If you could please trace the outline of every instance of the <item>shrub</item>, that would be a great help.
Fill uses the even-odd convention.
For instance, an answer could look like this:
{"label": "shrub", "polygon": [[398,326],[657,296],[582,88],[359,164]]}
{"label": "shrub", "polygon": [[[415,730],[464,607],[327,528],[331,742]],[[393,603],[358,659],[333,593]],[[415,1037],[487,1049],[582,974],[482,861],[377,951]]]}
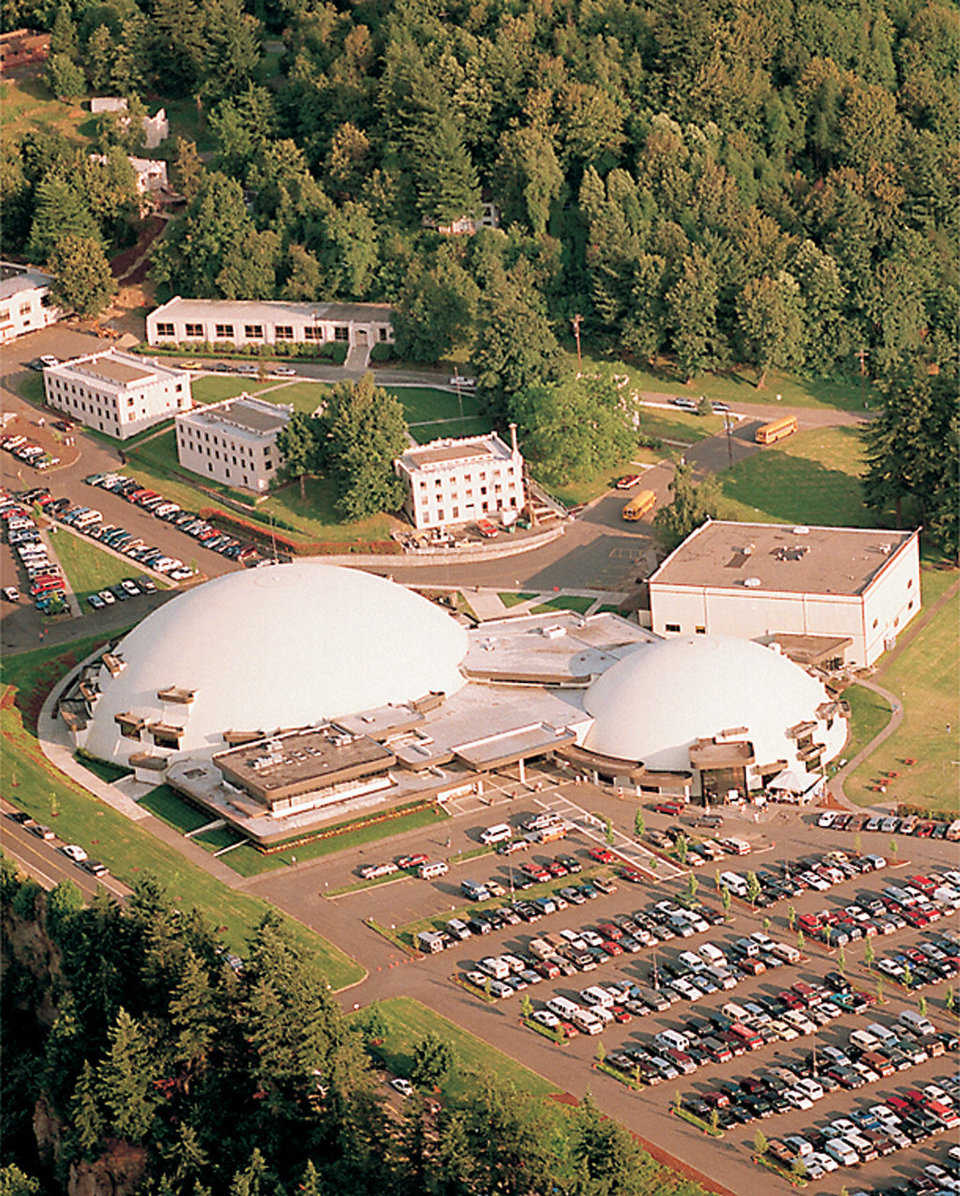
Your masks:
{"label": "shrub", "polygon": [[394,345],[388,342],[378,342],[373,345],[370,354],[370,362],[383,362],[393,360],[395,356],[395,349]]}

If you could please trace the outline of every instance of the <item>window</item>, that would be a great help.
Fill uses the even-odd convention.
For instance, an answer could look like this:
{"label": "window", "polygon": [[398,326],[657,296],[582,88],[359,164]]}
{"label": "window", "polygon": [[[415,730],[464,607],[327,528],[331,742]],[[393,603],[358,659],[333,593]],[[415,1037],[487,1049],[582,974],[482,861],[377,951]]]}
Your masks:
{"label": "window", "polygon": [[872,628],[876,629],[878,625],[878,620],[879,619],[875,618],[872,624]]}
{"label": "window", "polygon": [[907,588],[909,589],[911,588],[913,583],[913,579],[911,577],[907,582]]}
{"label": "window", "polygon": [[384,327],[380,327],[379,332],[379,340],[384,343],[388,337],[388,330]]}
{"label": "window", "polygon": [[44,292],[41,298],[41,307],[48,308],[53,306],[53,300],[49,292]]}
{"label": "window", "polygon": [[203,329],[203,325],[199,323],[185,323],[185,334],[187,338],[194,339],[202,339],[204,334]]}
{"label": "window", "polygon": [[323,337],[322,328],[307,326],[303,328],[305,341],[322,341]]}
{"label": "window", "polygon": [[9,321],[10,315],[10,308],[0,309],[0,321],[5,322]]}
{"label": "window", "polygon": [[232,339],[234,335],[234,326],[231,324],[215,324],[215,331],[217,339]]}
{"label": "window", "polygon": [[161,747],[174,749],[178,749],[180,745],[181,730],[176,728],[171,728],[168,730],[158,728],[153,726],[152,731],[153,740],[155,745]]}
{"label": "window", "polygon": [[907,610],[912,610],[914,604],[912,598],[908,603]]}
{"label": "window", "polygon": [[705,627],[703,626],[695,626],[695,633],[702,635],[706,634]]}
{"label": "window", "polygon": [[29,315],[31,311],[31,305],[29,302],[20,305],[19,310],[19,314],[22,316]]}
{"label": "window", "polygon": [[349,328],[346,326],[336,326],[334,329],[334,338],[336,341],[345,342],[349,341]]}
{"label": "window", "polygon": [[161,337],[173,337],[175,334],[174,324],[167,322],[158,322],[156,326],[157,335]]}
{"label": "window", "polygon": [[665,631],[670,632],[680,632],[681,628],[679,624],[671,623],[667,623],[665,626]]}
{"label": "window", "polygon": [[293,327],[286,325],[277,325],[275,328],[275,336],[277,340],[293,340]]}
{"label": "window", "polygon": [[117,715],[116,720],[120,729],[121,736],[141,742],[141,730],[143,725],[142,720],[134,719],[127,720],[121,715]]}
{"label": "window", "polygon": [[265,471],[269,471],[274,468],[273,464],[268,458],[264,464]]}
{"label": "window", "polygon": [[262,325],[254,324],[256,325],[245,325],[245,337],[248,339],[262,339],[263,335]]}
{"label": "window", "polygon": [[127,400],[127,404],[128,408],[133,406],[134,404],[134,399],[131,395]]}

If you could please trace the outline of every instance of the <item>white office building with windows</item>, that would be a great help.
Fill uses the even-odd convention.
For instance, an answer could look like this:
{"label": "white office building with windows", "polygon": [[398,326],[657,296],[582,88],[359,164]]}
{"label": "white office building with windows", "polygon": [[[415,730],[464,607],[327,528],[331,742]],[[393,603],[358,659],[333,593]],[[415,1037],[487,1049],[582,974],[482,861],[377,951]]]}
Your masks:
{"label": "white office building with windows", "polygon": [[6,343],[26,333],[41,329],[58,320],[61,313],[50,297],[52,277],[32,268],[0,261],[0,343]]}
{"label": "white office building with windows", "polygon": [[114,349],[74,359],[44,369],[45,399],[48,405],[64,412],[69,418],[121,440],[126,439],[192,406],[191,379],[188,371]]}
{"label": "white office building with windows", "polygon": [[202,476],[230,486],[265,493],[275,477],[282,459],[276,444],[278,433],[288,422],[293,411],[292,405],[279,405],[244,394],[219,403],[201,406],[176,418],[176,442],[179,463],[186,468]]}
{"label": "white office building with windows", "polygon": [[516,519],[524,507],[523,459],[517,447],[515,427],[512,431],[512,445],[508,446],[495,431],[485,435],[455,439],[438,439],[410,449],[395,461],[395,469],[407,489],[403,508],[417,529],[431,529],[478,519],[499,517],[509,523]]}
{"label": "white office building with windows", "polygon": [[349,347],[371,348],[376,343],[393,341],[392,310],[387,304],[347,303],[187,299],[176,296],[148,315],[146,325],[148,344],[158,346],[171,343],[194,342],[235,346],[343,343]]}

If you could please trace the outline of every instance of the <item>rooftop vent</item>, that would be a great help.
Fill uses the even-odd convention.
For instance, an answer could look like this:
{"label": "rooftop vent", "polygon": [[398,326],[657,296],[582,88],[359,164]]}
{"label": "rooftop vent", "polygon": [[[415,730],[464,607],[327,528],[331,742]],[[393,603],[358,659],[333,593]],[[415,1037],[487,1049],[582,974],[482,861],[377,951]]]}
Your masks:
{"label": "rooftop vent", "polygon": [[558,625],[552,625],[542,628],[541,634],[546,638],[551,639],[557,639],[563,637],[566,633],[565,627]]}
{"label": "rooftop vent", "polygon": [[808,535],[810,531],[810,527],[802,525],[797,525],[792,530],[794,535]]}
{"label": "rooftop vent", "polygon": [[743,585],[747,588],[760,588],[762,584],[761,579],[755,576],[753,577],[744,578]]}
{"label": "rooftop vent", "polygon": [[750,543],[742,548],[742,555],[749,556],[753,554],[757,545]]}
{"label": "rooftop vent", "polygon": [[891,553],[893,548],[892,544],[888,543],[880,544],[879,550],[882,554],[887,555]]}

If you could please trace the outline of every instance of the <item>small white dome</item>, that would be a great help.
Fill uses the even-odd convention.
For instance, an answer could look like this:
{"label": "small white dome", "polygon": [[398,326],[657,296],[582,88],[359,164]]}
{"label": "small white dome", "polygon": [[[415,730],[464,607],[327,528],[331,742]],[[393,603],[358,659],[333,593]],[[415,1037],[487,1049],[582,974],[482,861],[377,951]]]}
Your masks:
{"label": "small white dome", "polygon": [[[596,679],[586,692],[585,707],[595,720],[584,739],[584,747],[603,755],[642,763],[650,769],[689,770],[689,745],[699,738],[709,738],[728,728],[745,727],[749,730],[740,737],[753,742],[757,763],[796,759],[796,743],[785,735],[788,729],[804,721],[817,721],[816,708],[829,699],[823,685],[786,657],[752,641],[730,637],[680,636],[638,647]],[[845,726],[839,717],[830,731],[821,722],[814,738],[827,744],[826,758],[832,757],[844,744]]]}
{"label": "small white dome", "polygon": [[465,629],[431,602],[397,584],[363,571],[307,561],[233,573],[206,583],[167,602],[126,635],[116,649],[127,664],[115,678],[101,668],[101,696],[95,708],[85,746],[95,756],[120,759],[150,746],[120,736],[114,715],[125,713],[160,721],[164,711],[156,692],[172,687],[196,691],[193,702],[166,720],[186,727],[179,753],[207,755],[224,747],[222,732],[290,728],[382,705],[413,700],[431,691],[456,692],[465,682],[457,667],[468,649]]}

